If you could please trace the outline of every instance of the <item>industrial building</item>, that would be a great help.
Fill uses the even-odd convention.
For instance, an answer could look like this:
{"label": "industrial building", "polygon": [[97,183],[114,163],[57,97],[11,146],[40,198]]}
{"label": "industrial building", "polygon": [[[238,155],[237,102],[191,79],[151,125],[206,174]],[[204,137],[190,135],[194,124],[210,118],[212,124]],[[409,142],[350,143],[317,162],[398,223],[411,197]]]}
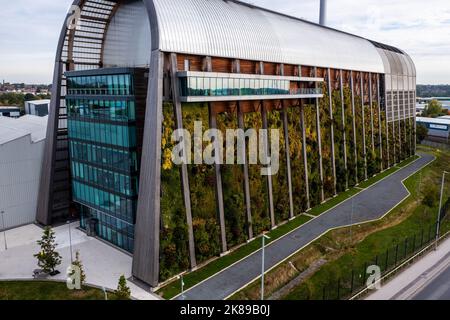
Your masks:
{"label": "industrial building", "polygon": [[426,139],[447,142],[448,142],[450,130],[450,116],[445,116],[437,118],[416,117],[417,124],[425,126],[428,130],[428,138]]}
{"label": "industrial building", "polygon": [[15,118],[19,118],[20,116],[20,109],[19,107],[11,106],[0,106],[0,117],[6,117]]}
{"label": "industrial building", "polygon": [[3,212],[3,218],[0,222],[0,230],[13,228],[19,226],[35,222],[35,214],[37,206],[37,201],[42,163],[43,152],[45,143],[46,129],[48,120],[47,117],[24,116],[17,119],[6,117],[0,117],[0,212]]}
{"label": "industrial building", "polygon": [[46,99],[42,99],[44,100],[25,101],[25,112],[26,114],[38,116],[43,117],[48,115],[50,104],[50,100]]}
{"label": "industrial building", "polygon": [[[129,0],[125,1],[77,0],[68,15],[60,36],[55,66],[48,128],[36,220],[47,226],[74,212],[80,215],[81,228],[133,254],[133,277],[153,287],[180,273],[198,266],[261,234],[407,158],[415,153],[416,71],[411,58],[400,49],[235,0]],[[170,157],[173,146],[170,138],[175,129],[184,128],[191,132],[197,119],[207,128],[264,128],[279,129],[281,134],[280,169],[276,176],[260,176],[261,166],[247,163],[240,165],[173,165]]]}

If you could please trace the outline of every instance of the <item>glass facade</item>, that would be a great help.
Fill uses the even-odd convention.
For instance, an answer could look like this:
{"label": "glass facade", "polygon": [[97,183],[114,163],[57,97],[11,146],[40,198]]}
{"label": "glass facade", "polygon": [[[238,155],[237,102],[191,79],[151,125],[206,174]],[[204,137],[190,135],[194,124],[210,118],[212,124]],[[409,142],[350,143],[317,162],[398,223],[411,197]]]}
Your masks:
{"label": "glass facade", "polygon": [[133,74],[116,74],[79,76],[72,73],[67,75],[68,93],[66,98],[68,109],[68,126],[72,181],[73,201],[79,204],[81,220],[81,227],[85,229],[94,228],[94,234],[103,239],[129,252],[133,252],[134,230],[138,191],[138,141],[136,123],[136,101]]}
{"label": "glass facade", "polygon": [[225,78],[188,76],[180,78],[181,94],[183,97],[194,96],[192,97],[209,96],[250,96],[285,95],[322,94],[322,90],[314,88],[291,88],[291,81],[279,79],[267,79],[245,78]]}

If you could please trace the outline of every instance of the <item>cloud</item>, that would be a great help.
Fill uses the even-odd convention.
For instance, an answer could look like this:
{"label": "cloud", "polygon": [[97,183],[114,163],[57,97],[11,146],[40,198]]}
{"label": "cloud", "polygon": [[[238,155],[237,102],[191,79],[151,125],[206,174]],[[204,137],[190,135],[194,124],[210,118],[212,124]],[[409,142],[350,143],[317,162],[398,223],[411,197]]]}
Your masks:
{"label": "cloud", "polygon": [[[358,0],[328,0],[328,26],[399,47],[411,55],[417,66],[419,83],[450,83],[450,6],[447,0]],[[38,1],[22,0],[4,1],[0,15],[0,81],[4,78],[8,81],[26,81],[51,82],[54,57],[58,37],[63,20],[72,0],[42,0]],[[254,4],[312,21],[317,22],[319,14],[319,0],[247,0]]]}

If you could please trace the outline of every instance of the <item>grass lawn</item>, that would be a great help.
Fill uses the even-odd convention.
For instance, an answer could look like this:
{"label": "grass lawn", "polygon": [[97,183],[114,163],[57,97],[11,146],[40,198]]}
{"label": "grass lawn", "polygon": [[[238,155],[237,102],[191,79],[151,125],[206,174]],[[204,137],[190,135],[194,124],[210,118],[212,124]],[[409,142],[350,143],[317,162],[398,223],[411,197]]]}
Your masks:
{"label": "grass lawn", "polygon": [[[187,273],[183,278],[185,285],[184,289],[186,290],[192,287],[242,259],[259,250],[261,246],[261,244],[258,238],[227,255],[212,261],[208,264],[193,272]],[[360,192],[364,189],[374,184],[382,179],[398,170],[398,167],[394,167],[360,184],[359,188],[352,188],[341,194],[314,208],[307,213],[310,215],[317,216],[321,214]],[[271,239],[267,241],[267,244],[278,239],[309,221],[311,218],[304,215],[299,215],[293,220],[268,233],[268,235]],[[165,299],[171,299],[181,293],[181,286],[180,281],[172,281],[156,292]],[[417,159],[417,157],[412,157],[401,163],[404,166]]]}
{"label": "grass lawn", "polygon": [[[282,264],[267,274],[265,284],[267,297],[279,290],[318,260],[324,260],[328,262],[317,270],[308,278],[282,297],[282,299],[300,300],[305,299],[322,299],[324,286],[342,277],[347,277],[353,268],[363,266],[365,262],[372,261],[376,255],[381,255],[404,239],[420,232],[435,223],[438,209],[438,201],[435,201],[432,207],[425,206],[422,201],[427,190],[436,186],[440,185],[440,178],[443,170],[448,170],[450,166],[450,152],[437,151],[429,148],[420,147],[419,150],[432,153],[436,156],[437,160],[405,181],[405,185],[412,195],[387,215],[384,219],[375,222],[331,231],[301,251],[290,259],[297,271],[287,262]],[[232,299],[258,299],[259,293],[260,281],[255,281],[232,297]],[[447,216],[442,226],[442,232],[450,231],[450,217]],[[393,168],[381,174],[385,176],[399,169]],[[447,186],[446,194],[450,197],[450,182]],[[407,164],[402,163],[396,167],[402,167]],[[367,187],[366,183],[361,186]],[[414,161],[414,158],[407,161]]]}
{"label": "grass lawn", "polygon": [[[0,300],[106,300],[103,291],[98,289],[85,287],[81,290],[69,290],[65,283],[44,281],[0,281]],[[114,293],[108,293],[108,299],[112,300],[116,300]]]}

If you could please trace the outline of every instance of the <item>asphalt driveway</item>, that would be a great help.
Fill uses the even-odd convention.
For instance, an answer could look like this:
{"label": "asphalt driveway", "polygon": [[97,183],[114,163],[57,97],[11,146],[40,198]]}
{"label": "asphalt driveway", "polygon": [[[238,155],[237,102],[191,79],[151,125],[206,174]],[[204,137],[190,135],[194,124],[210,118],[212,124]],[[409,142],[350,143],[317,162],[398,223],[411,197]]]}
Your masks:
{"label": "asphalt driveway", "polygon": [[[367,222],[381,218],[406,198],[409,194],[402,181],[434,160],[434,156],[427,154],[420,154],[421,158],[396,172],[388,177],[363,191],[316,218],[303,225],[291,233],[266,246],[265,263],[266,270],[268,270],[295,253],[331,229]],[[183,297],[179,296],[175,299],[198,300],[223,300],[252,281],[261,274],[261,251],[258,251],[230,267],[185,292]]]}

